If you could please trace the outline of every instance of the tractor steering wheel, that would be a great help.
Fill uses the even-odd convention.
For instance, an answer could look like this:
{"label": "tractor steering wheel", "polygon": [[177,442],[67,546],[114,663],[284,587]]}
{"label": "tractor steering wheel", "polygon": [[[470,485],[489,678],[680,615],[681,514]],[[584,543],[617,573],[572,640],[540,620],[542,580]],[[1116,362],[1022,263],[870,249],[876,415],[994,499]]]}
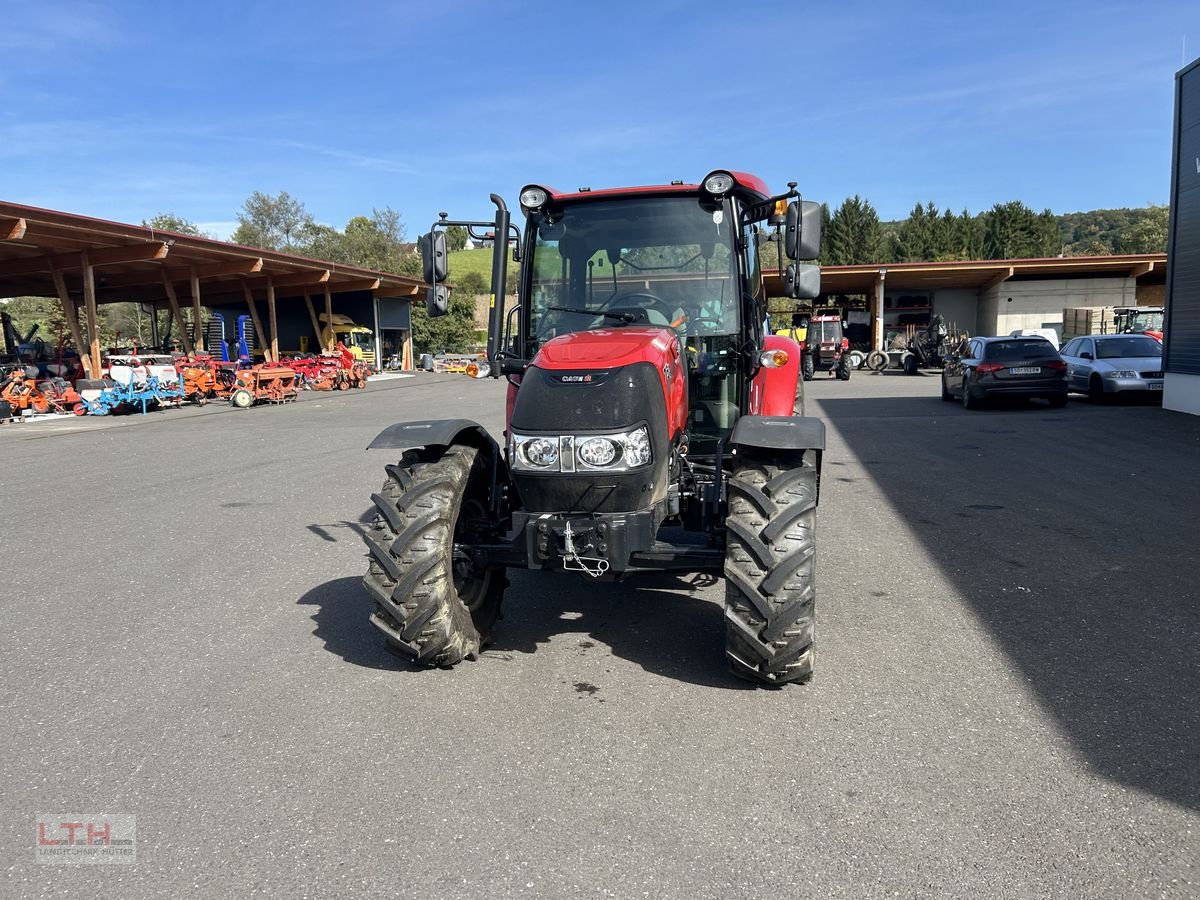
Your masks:
{"label": "tractor steering wheel", "polygon": [[605,312],[612,311],[626,305],[625,301],[642,300],[649,302],[628,304],[634,308],[648,310],[653,309],[661,314],[669,327],[674,315],[674,309],[668,305],[666,301],[650,291],[634,291],[616,295],[600,307],[600,311]]}

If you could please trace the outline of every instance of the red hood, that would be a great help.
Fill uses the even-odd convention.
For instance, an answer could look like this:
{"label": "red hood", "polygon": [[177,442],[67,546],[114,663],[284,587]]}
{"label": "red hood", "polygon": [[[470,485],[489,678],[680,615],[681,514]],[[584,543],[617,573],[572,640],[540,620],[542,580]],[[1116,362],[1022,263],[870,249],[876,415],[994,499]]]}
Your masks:
{"label": "red hood", "polygon": [[639,362],[649,362],[659,367],[678,356],[678,339],[671,330],[660,327],[623,327],[597,329],[575,332],[554,338],[543,346],[531,364],[546,369],[613,368]]}
{"label": "red hood", "polygon": [[668,425],[672,438],[686,426],[687,410],[686,366],[681,358],[680,340],[672,329],[660,327],[621,327],[580,331],[556,337],[542,346],[530,365],[545,370],[610,370],[638,363],[648,363],[657,370],[666,402]]}

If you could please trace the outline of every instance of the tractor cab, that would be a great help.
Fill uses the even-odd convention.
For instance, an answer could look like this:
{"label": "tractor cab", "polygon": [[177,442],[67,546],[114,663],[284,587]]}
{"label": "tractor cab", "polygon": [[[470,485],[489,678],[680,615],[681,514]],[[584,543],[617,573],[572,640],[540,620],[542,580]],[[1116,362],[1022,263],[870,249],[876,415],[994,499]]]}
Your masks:
{"label": "tractor cab", "polygon": [[1145,334],[1163,342],[1165,308],[1161,307],[1122,307],[1114,310],[1114,333],[1126,333]]}
{"label": "tractor cab", "polygon": [[679,345],[678,355],[687,389],[687,424],[693,453],[713,452],[716,441],[734,425],[748,370],[736,360],[745,329],[759,320],[758,307],[765,302],[757,258],[757,236],[754,226],[730,227],[738,218],[729,199],[668,191],[660,195],[594,198],[587,193],[555,197],[528,211],[524,289],[528,302],[521,305],[516,345],[524,359],[535,359],[543,347],[559,338],[585,331],[612,333],[612,340],[622,341],[622,333],[652,327],[668,330]]}

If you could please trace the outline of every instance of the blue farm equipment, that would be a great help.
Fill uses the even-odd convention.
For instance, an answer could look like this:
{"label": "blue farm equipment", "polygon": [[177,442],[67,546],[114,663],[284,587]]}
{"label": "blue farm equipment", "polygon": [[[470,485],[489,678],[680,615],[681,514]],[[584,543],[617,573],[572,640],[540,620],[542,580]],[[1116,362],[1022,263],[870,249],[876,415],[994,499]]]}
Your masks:
{"label": "blue farm equipment", "polygon": [[251,315],[240,315],[237,320],[238,354],[238,361],[244,365],[252,365],[255,347],[255,335]]}
{"label": "blue farm equipment", "polygon": [[105,387],[95,399],[83,399],[73,407],[76,415],[107,415],[122,412],[133,412],[138,406],[144,415],[149,408],[161,405],[177,405],[184,399],[182,377],[174,381],[161,380],[156,376],[149,376],[142,380],[131,378],[128,384],[114,382]]}

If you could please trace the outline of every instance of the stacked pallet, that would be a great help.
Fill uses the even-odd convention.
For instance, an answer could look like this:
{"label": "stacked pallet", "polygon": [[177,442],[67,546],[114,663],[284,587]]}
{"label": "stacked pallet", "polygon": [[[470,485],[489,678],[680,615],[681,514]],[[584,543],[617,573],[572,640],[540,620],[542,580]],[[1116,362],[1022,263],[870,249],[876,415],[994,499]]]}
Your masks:
{"label": "stacked pallet", "polygon": [[1076,307],[1063,309],[1063,339],[1067,340],[1074,337],[1086,335],[1108,333],[1112,331],[1114,326],[1114,307],[1108,306],[1100,307]]}

